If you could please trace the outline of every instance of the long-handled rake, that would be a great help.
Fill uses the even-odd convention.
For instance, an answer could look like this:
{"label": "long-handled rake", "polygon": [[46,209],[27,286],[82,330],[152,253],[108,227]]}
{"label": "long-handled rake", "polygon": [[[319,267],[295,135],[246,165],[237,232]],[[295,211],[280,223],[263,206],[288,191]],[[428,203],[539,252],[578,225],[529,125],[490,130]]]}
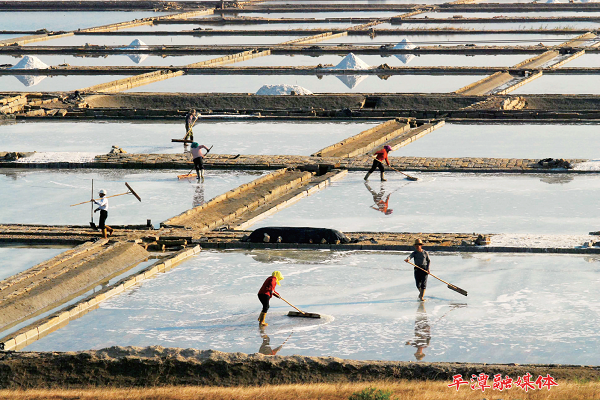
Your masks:
{"label": "long-handled rake", "polygon": [[446,284],[448,288],[461,294],[465,296],[467,296],[467,291],[464,290],[452,284],[447,282],[432,274],[428,271],[420,267],[409,261],[407,261],[408,263],[421,270],[432,276],[437,279]]}
{"label": "long-handled rake", "polygon": [[[137,198],[140,202],[142,201],[140,196],[135,192],[127,182],[125,182],[125,186],[127,187],[129,191],[127,192],[122,193],[104,197],[105,198],[118,197],[116,196],[128,195],[130,194]],[[99,199],[92,199],[94,200],[90,200],[70,205],[71,206],[75,206],[88,203],[95,200],[101,200]],[[92,191],[92,195],[93,197],[93,193]]]}
{"label": "long-handled rake", "polygon": [[[178,175],[178,179],[184,179],[196,176],[196,174],[192,174],[193,169],[194,171],[194,166],[189,172],[188,174]],[[211,145],[211,146],[206,152],[204,155],[205,156],[208,154],[213,147],[215,145]]]}

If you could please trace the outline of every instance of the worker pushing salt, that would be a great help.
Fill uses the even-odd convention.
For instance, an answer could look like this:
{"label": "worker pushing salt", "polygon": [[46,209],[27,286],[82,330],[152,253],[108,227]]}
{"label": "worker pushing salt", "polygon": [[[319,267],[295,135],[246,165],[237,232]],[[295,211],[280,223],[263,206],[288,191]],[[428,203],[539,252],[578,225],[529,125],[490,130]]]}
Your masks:
{"label": "worker pushing salt", "polygon": [[269,325],[265,321],[266,315],[270,306],[270,299],[274,296],[279,298],[280,296],[275,290],[277,284],[281,285],[280,281],[284,279],[284,278],[280,271],[274,271],[271,276],[266,279],[258,293],[258,297],[263,307],[258,319],[260,327],[265,327]]}

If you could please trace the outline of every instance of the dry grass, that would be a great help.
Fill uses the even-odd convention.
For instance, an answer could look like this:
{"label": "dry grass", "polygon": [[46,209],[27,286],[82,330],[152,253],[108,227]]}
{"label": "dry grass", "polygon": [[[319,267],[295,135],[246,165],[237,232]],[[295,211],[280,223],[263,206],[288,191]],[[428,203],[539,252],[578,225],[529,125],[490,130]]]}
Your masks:
{"label": "dry grass", "polygon": [[45,390],[35,389],[24,391],[0,390],[0,398],[8,400],[58,399],[99,400],[160,400],[178,399],[187,400],[205,399],[210,400],[228,400],[273,399],[281,400],[312,399],[328,400],[347,399],[352,393],[370,387],[392,391],[397,400],[443,400],[500,399],[505,400],[528,399],[539,400],[543,399],[562,400],[600,400],[600,382],[587,383],[561,382],[550,390],[536,390],[525,394],[519,387],[501,392],[497,391],[475,392],[464,386],[458,391],[448,388],[446,382],[430,382],[404,381],[384,382],[380,381],[367,383],[284,385],[256,387],[235,387],[231,388],[211,387],[169,387],[133,389],[95,389]]}

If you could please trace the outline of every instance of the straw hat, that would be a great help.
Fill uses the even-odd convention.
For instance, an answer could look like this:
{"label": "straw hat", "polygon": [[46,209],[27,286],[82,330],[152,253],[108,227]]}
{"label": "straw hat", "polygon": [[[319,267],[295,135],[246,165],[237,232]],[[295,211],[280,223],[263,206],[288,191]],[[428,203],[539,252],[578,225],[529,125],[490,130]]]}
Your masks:
{"label": "straw hat", "polygon": [[416,239],[414,243],[415,247],[417,245],[422,245],[424,244],[422,240],[420,239]]}

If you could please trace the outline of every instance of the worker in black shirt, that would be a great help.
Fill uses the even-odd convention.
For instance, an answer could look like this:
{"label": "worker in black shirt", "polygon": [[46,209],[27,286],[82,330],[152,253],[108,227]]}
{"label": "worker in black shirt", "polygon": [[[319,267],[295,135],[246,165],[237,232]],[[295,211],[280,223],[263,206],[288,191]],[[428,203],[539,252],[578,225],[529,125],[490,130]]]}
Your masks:
{"label": "worker in black shirt", "polygon": [[419,290],[419,301],[425,301],[424,297],[427,281],[430,264],[430,259],[428,253],[422,249],[423,243],[421,239],[417,239],[414,244],[415,248],[415,252],[414,250],[405,261],[408,263],[410,259],[414,259],[414,264],[418,266],[424,270],[414,267],[414,275],[417,289]]}

